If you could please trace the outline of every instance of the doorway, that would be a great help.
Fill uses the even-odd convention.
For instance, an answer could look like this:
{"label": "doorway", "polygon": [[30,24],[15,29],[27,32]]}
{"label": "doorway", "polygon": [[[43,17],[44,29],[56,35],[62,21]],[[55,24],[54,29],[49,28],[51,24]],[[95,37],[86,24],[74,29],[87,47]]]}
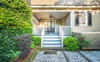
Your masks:
{"label": "doorway", "polygon": [[45,32],[48,33],[55,33],[55,21],[47,21],[45,27]]}

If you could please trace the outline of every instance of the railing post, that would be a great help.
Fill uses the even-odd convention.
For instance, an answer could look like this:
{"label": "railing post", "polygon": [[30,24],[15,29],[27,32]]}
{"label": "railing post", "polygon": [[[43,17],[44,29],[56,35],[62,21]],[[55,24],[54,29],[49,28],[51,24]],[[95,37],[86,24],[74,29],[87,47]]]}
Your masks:
{"label": "railing post", "polygon": [[64,34],[62,30],[62,32],[62,48],[63,46],[63,42]]}
{"label": "railing post", "polygon": [[[43,30],[41,32],[41,48],[42,46],[42,41],[43,43],[42,35],[43,37],[42,32]],[[41,28],[43,29],[43,27]]]}
{"label": "railing post", "polygon": [[71,34],[70,32],[71,36],[73,35],[71,26],[70,29]]}
{"label": "railing post", "polygon": [[59,31],[60,37],[61,35],[61,27],[60,25]]}
{"label": "railing post", "polygon": [[60,26],[60,36],[62,44],[62,48],[63,46],[63,38],[64,34],[62,28],[62,26]]}
{"label": "railing post", "polygon": [[41,38],[41,47],[43,47],[43,38],[45,34],[44,27],[42,27]]}

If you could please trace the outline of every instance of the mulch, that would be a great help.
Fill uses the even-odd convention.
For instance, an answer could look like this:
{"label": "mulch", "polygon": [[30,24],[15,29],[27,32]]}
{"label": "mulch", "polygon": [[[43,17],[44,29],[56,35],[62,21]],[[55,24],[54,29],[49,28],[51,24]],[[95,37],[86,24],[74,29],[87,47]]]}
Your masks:
{"label": "mulch", "polygon": [[15,62],[24,62],[31,56],[34,51],[36,51],[35,47],[33,50],[32,48],[25,58],[23,58],[23,59],[19,57],[17,58],[16,58]]}

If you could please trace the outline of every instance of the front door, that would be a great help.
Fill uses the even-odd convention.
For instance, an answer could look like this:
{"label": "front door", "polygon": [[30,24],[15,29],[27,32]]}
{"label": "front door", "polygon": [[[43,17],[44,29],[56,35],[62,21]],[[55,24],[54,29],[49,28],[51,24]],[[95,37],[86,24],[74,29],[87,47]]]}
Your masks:
{"label": "front door", "polygon": [[45,28],[46,32],[47,33],[55,33],[55,21],[47,21],[46,24],[46,28],[45,26],[46,30]]}

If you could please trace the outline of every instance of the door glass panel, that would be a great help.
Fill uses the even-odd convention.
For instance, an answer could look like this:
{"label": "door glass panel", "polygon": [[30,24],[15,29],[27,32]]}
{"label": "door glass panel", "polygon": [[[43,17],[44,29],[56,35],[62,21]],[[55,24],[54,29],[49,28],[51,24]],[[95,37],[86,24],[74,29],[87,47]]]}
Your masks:
{"label": "door glass panel", "polygon": [[55,27],[55,23],[53,21],[52,23],[52,27]]}
{"label": "door glass panel", "polygon": [[55,21],[47,21],[47,23],[45,27],[46,29],[46,33],[54,33],[55,31]]}

